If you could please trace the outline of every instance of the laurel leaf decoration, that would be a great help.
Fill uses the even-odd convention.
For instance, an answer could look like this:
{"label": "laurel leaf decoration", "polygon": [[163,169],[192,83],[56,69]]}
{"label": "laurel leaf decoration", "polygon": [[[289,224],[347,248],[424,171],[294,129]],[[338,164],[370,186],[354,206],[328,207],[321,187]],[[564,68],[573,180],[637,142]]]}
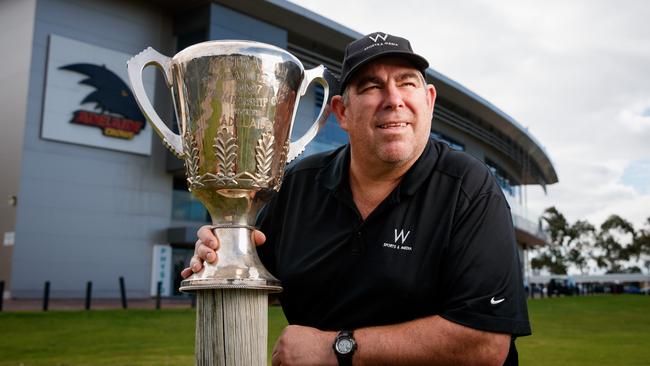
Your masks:
{"label": "laurel leaf decoration", "polygon": [[[280,154],[280,158],[279,159],[281,166],[285,166],[287,158],[290,147],[290,143],[288,139],[284,145]],[[275,191],[279,191],[281,185],[284,169],[280,169],[280,170],[279,174],[276,174],[273,181],[270,183]]]}
{"label": "laurel leaf decoration", "polygon": [[255,156],[256,162],[256,170],[254,178],[254,185],[260,187],[267,187],[271,176],[271,170],[273,159],[274,150],[273,146],[275,141],[272,131],[265,131],[258,140],[255,150],[256,154]]}
{"label": "laurel leaf decoration", "polygon": [[201,182],[201,178],[198,173],[199,167],[199,151],[197,142],[193,135],[187,129],[183,135],[184,143],[183,143],[185,158],[184,163],[185,163],[188,185],[190,192],[194,188],[200,188],[204,186]]}
{"label": "laurel leaf decoration", "polygon": [[217,176],[220,184],[236,184],[235,175],[235,167],[237,155],[237,150],[238,148],[236,139],[227,127],[224,127],[219,130],[215,139],[215,144],[213,145],[216,159],[218,171]]}

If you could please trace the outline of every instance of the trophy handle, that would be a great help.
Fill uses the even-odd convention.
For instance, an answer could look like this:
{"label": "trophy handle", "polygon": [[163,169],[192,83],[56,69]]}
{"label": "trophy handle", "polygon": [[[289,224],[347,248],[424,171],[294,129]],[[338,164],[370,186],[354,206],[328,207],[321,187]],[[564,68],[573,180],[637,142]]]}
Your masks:
{"label": "trophy handle", "polygon": [[287,158],[287,164],[293,160],[304,151],[306,146],[316,135],[325,123],[329,113],[329,85],[326,79],[326,73],[327,71],[322,64],[312,69],[305,71],[305,76],[299,90],[301,98],[305,94],[309,85],[314,81],[320,84],[324,89],[323,102],[318,117],[304,135],[294,142],[291,142]]}
{"label": "trophy handle", "polygon": [[142,72],[144,68],[150,65],[156,66],[164,73],[166,85],[170,88],[172,79],[170,66],[171,58],[163,55],[149,47],[133,57],[127,62],[128,74],[136,102],[145,116],[151,124],[155,132],[159,135],[162,140],[164,145],[177,157],[182,159],[184,156],[181,137],[170,130],[158,115],[147,96],[143,83],[142,76]]}

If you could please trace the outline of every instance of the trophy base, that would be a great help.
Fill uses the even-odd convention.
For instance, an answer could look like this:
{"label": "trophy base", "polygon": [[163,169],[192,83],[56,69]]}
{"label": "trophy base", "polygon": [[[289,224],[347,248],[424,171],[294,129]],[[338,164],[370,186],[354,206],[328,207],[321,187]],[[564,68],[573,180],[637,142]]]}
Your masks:
{"label": "trophy base", "polygon": [[271,293],[278,293],[282,291],[282,288],[279,281],[267,280],[234,279],[190,279],[183,280],[179,289],[182,292],[192,292],[200,290],[215,289],[239,289],[262,290]]}
{"label": "trophy base", "polygon": [[218,261],[214,263],[203,262],[203,269],[182,281],[179,290],[183,292],[191,292],[199,290],[216,289],[242,289],[261,290],[269,292],[281,292],[282,288],[279,280],[266,270],[259,258],[252,240],[252,228],[247,226],[219,226],[215,225],[212,229],[215,235],[220,238],[221,244],[218,254]]}

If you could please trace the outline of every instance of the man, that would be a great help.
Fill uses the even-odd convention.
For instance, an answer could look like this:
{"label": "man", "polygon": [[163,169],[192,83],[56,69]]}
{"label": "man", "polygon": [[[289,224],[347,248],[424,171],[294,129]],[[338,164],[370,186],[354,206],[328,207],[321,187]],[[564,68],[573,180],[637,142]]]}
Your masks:
{"label": "man", "polygon": [[[276,343],[272,358],[273,365],[352,365],[517,364],[517,356],[513,340],[515,336],[531,334],[509,209],[504,197],[485,165],[463,153],[450,150],[446,145],[428,140],[436,95],[435,87],[426,84],[423,74],[429,63],[413,52],[407,39],[376,32],[355,41],[346,48],[341,79],[342,95],[333,96],[331,106],[342,128],[348,133],[350,144],[334,151],[307,157],[287,171],[280,191],[261,214],[260,231],[254,233],[259,253],[266,267],[282,281],[281,303],[290,324]],[[182,274],[186,277],[202,268],[202,260],[217,261],[218,240],[207,225],[199,230],[195,256]]]}

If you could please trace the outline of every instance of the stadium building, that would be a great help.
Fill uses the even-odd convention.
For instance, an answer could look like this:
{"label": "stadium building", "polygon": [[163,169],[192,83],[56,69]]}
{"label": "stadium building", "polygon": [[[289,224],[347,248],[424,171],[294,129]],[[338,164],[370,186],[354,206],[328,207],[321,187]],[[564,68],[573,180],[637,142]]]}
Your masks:
{"label": "stadium building", "polygon": [[[297,56],[308,69],[321,63],[338,75],[345,45],[361,34],[289,2],[280,0],[156,1],[7,0],[0,3],[0,48],[5,50],[0,65],[0,128],[0,198],[0,230],[4,239],[0,251],[0,281],[4,282],[4,297],[25,298],[41,296],[45,281],[51,281],[51,297],[83,297],[87,280],[93,282],[93,297],[119,297],[118,277],[124,277],[129,297],[149,297],[161,280],[164,295],[177,295],[180,269],[186,265],[193,250],[196,229],[208,220],[205,209],[187,193],[183,165],[167,151],[134,105],[128,86],[125,60],[149,46],[170,57],[189,45],[208,40],[239,39],[260,41],[282,47]],[[484,99],[430,68],[426,78],[437,87],[438,95],[431,136],[480,159],[489,166],[510,202],[522,259],[526,248],[546,242],[537,218],[526,215],[526,185],[544,186],[558,182],[554,167],[542,145],[517,122]],[[174,114],[171,98],[160,73],[151,67],[145,71],[145,86],[160,116],[172,125]],[[348,140],[332,116],[309,148],[307,154],[336,147]],[[299,135],[313,118],[323,100],[322,90],[313,86],[301,102],[294,133]]]}

